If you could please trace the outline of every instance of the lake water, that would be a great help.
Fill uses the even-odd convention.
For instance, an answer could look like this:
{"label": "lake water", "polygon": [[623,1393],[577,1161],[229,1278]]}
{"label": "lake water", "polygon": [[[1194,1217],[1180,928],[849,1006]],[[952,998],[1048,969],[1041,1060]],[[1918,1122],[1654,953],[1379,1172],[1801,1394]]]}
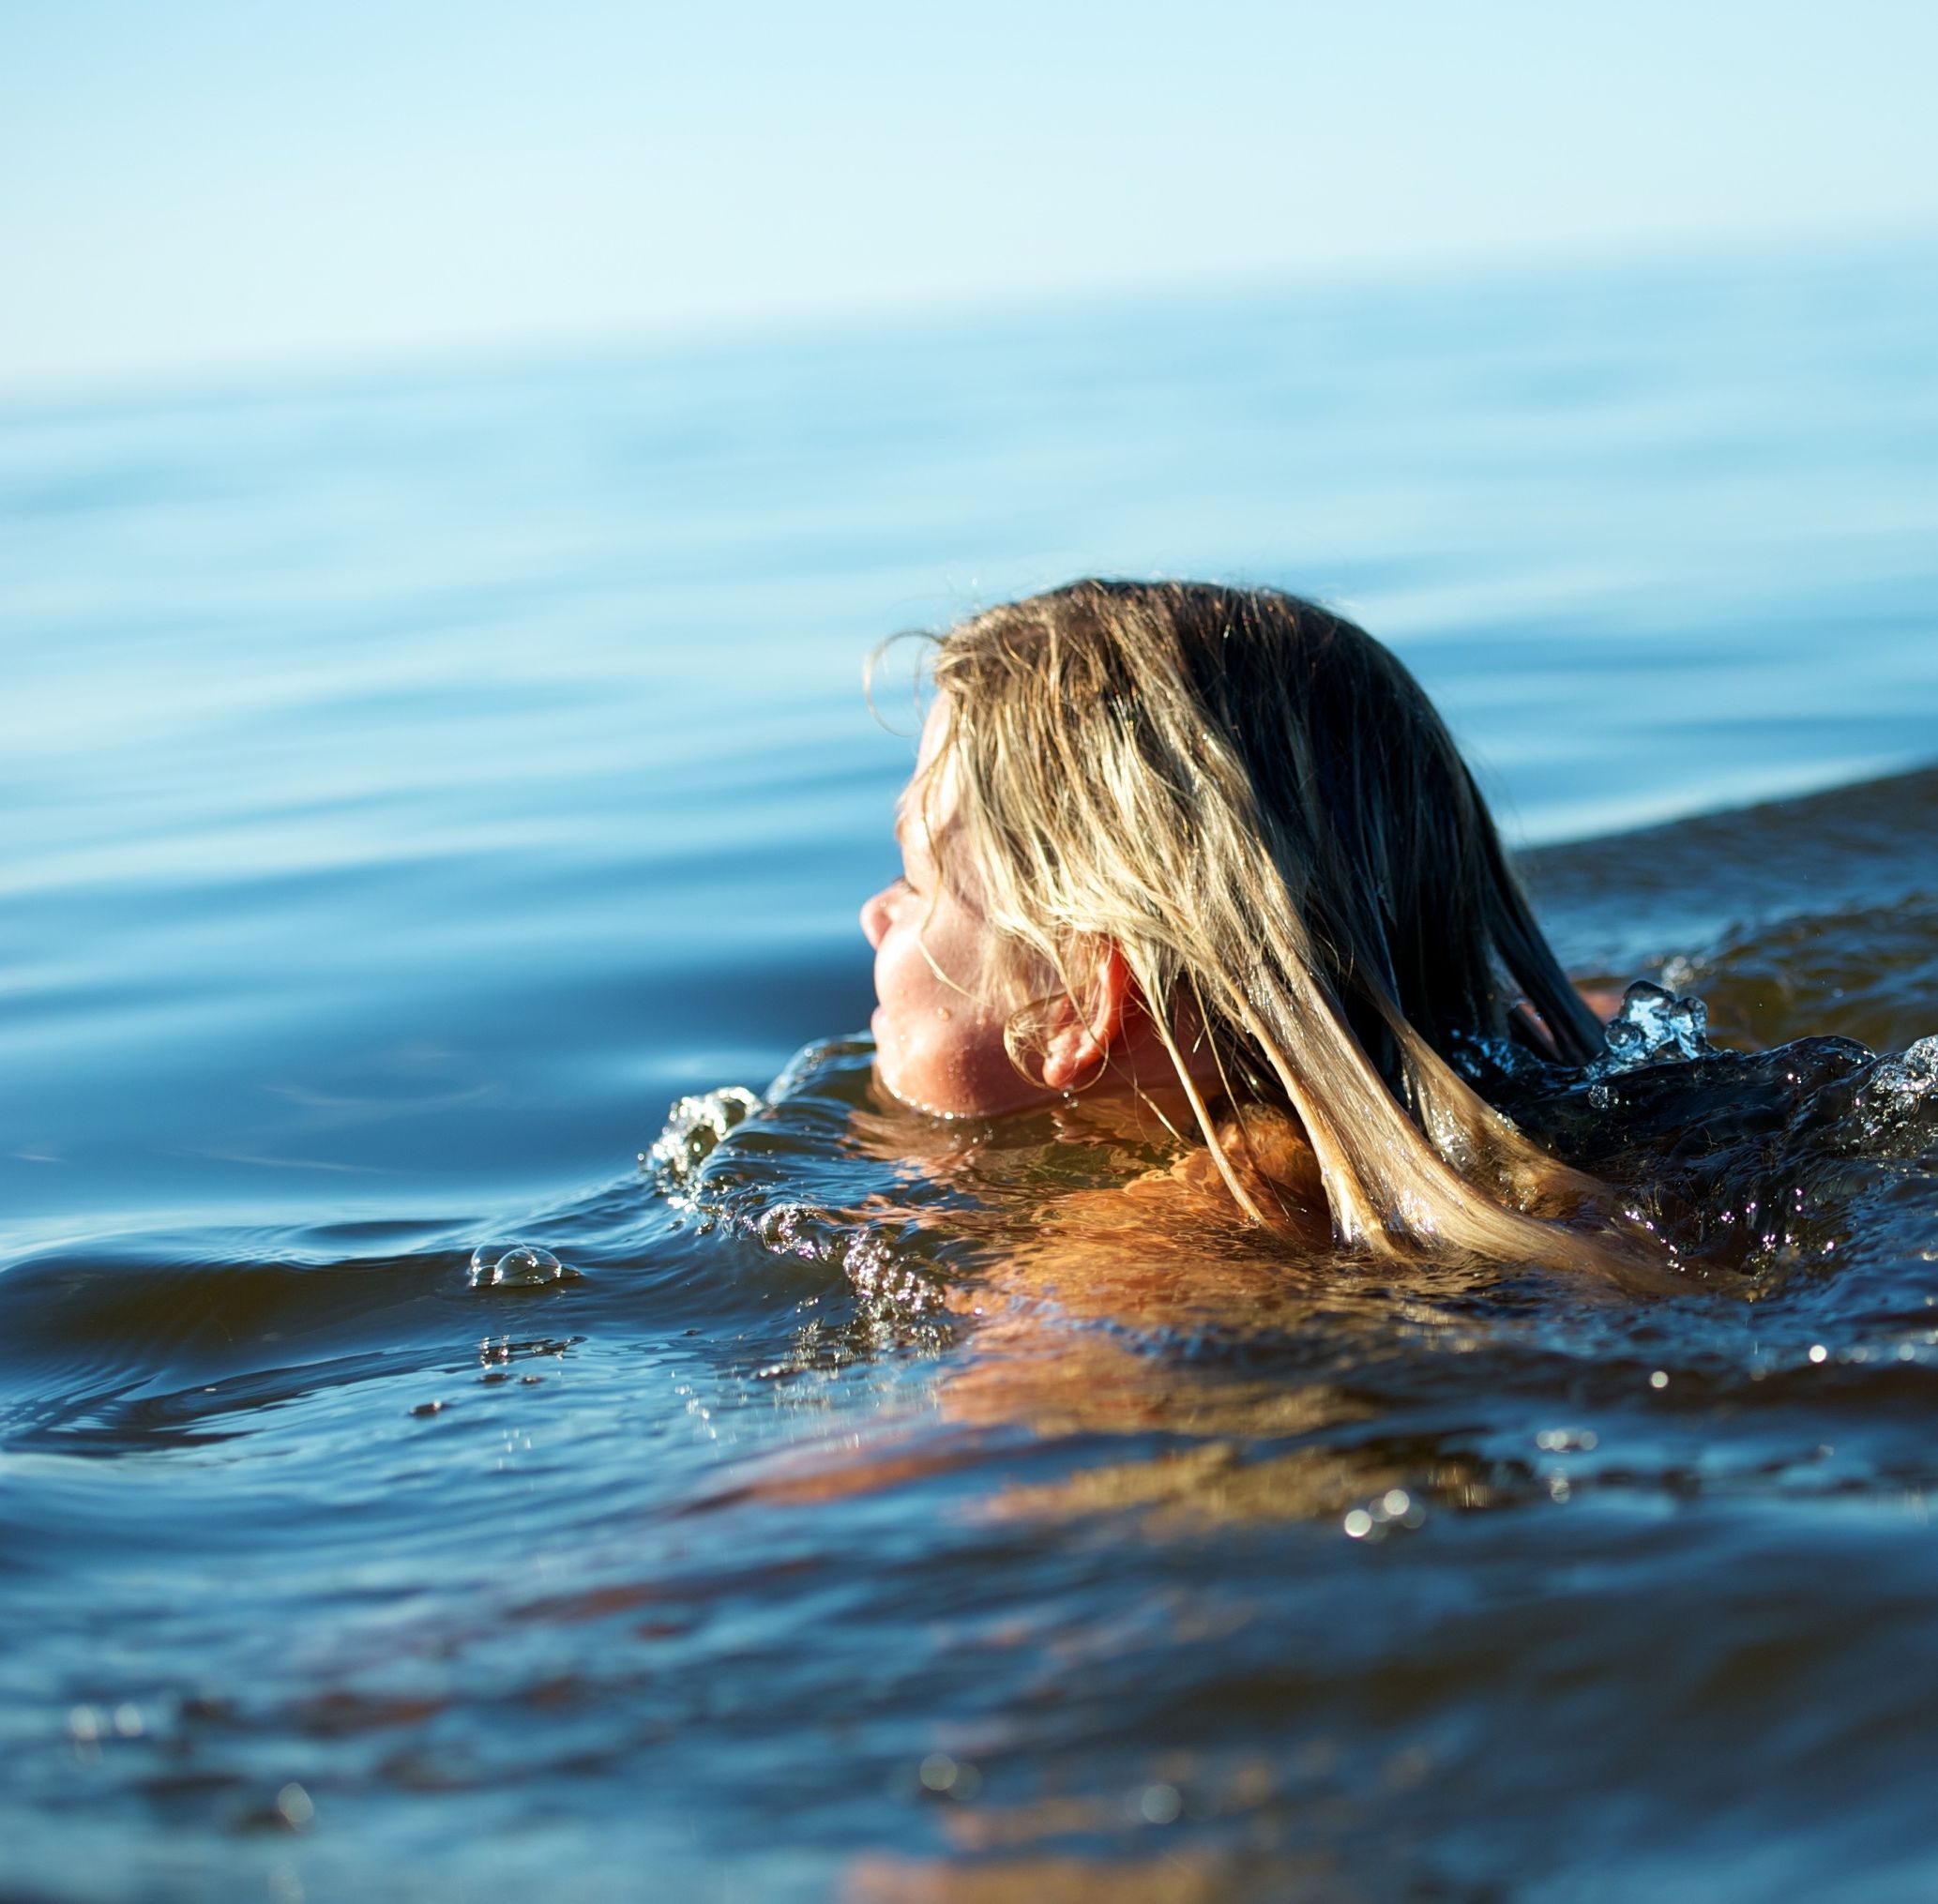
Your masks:
{"label": "lake water", "polygon": [[[855,1032],[871,1001],[855,909],[893,869],[889,812],[912,751],[898,691],[870,718],[859,665],[882,637],[1091,571],[1269,582],[1343,605],[1410,660],[1482,769],[1571,965],[1705,992],[1721,1038],[1746,1049],[1821,1032],[1892,1051],[1938,1028],[1937,777],[1938,604],[1938,252],[1930,249],[1337,291],[1185,297],[871,332],[11,408],[0,414],[0,1895],[27,1897],[965,1899],[1900,1897],[1938,1887],[1928,1827],[1937,1603],[1938,1195],[1924,1126],[1860,1143],[1828,1115],[1785,1127],[1810,1213],[1671,1302],[1620,1306],[1528,1280],[1477,1288],[1259,1266],[1134,1310],[1017,1272],[977,1223],[1140,1162],[1108,1133],[930,1126],[874,1101],[861,1044],[825,1045],[708,1156],[704,1121],[641,1167],[677,1097],[770,1083],[800,1046]],[[472,1281],[514,1239],[553,1250],[577,1275],[530,1289]]]}

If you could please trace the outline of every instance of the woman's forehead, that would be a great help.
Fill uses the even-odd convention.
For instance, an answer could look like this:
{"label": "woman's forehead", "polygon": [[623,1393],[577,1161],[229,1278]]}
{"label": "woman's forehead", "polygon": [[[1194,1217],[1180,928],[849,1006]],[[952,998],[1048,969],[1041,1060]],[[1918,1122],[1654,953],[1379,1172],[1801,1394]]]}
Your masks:
{"label": "woman's forehead", "polygon": [[926,717],[918,744],[916,772],[917,779],[928,770],[942,748],[947,733],[951,703],[946,693],[937,692]]}
{"label": "woman's forehead", "polygon": [[930,851],[936,835],[946,830],[957,802],[957,763],[952,754],[937,763],[948,731],[946,698],[939,694],[927,716],[918,748],[916,765],[897,801],[895,832],[904,850]]}
{"label": "woman's forehead", "polygon": [[947,788],[933,784],[918,771],[897,800],[894,835],[905,856],[932,856],[935,834],[945,829],[947,823]]}

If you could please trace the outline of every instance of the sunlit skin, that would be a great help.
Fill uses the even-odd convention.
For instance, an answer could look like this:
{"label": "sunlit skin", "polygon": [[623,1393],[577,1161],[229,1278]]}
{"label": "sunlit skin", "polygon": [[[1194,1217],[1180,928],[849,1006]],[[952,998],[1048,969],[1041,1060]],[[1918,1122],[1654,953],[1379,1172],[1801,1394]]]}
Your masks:
{"label": "sunlit skin", "polygon": [[[1055,1097],[1057,1092],[1024,1076],[1010,1060],[1003,1039],[1007,1016],[989,1002],[990,929],[973,902],[942,879],[929,835],[916,808],[904,802],[897,824],[903,875],[869,899],[860,912],[862,929],[873,950],[877,1005],[870,1020],[877,1048],[877,1074],[887,1092],[918,1109],[953,1115],[1017,1111]],[[935,731],[932,717],[924,740]]]}
{"label": "sunlit skin", "polygon": [[[863,904],[861,928],[873,950],[877,1005],[871,1019],[878,1079],[890,1094],[917,1109],[950,1116],[1000,1114],[1052,1103],[1072,1089],[1106,1092],[1176,1091],[1175,1070],[1114,946],[1097,953],[1092,998],[1083,1016],[1067,998],[1052,1006],[1037,1076],[1027,1075],[1011,1060],[1004,1036],[1010,1011],[993,998],[991,978],[994,936],[977,901],[972,869],[955,863],[945,879],[937,850],[946,851],[954,793],[946,775],[931,804],[941,842],[931,838],[918,803],[903,798],[896,825],[904,874]],[[939,696],[924,726],[916,775],[933,760],[945,731],[946,701]],[[1032,990],[1053,999],[1058,987],[1046,966]]]}

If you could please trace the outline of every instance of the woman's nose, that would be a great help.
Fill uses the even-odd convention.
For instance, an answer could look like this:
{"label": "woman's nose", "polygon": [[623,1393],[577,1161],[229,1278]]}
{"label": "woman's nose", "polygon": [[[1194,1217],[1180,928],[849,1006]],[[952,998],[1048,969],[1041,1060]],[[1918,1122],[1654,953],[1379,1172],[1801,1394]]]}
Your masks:
{"label": "woman's nose", "polygon": [[878,949],[886,926],[887,891],[884,889],[868,899],[860,909],[859,919],[862,931],[871,949]]}

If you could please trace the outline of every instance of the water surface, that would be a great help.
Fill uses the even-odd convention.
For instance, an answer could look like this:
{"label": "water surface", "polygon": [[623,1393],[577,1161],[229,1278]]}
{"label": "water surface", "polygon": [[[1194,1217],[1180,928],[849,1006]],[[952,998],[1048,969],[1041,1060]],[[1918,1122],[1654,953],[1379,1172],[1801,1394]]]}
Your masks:
{"label": "water surface", "polygon": [[[1928,1522],[1938,1241],[1924,1126],[1796,1126],[1810,1203],[1664,1302],[1631,1305],[1543,1280],[1288,1265],[1232,1238],[1078,1266],[1024,1247],[1015,1226],[1161,1159],[1146,1133],[1086,1125],[926,1126],[872,1098],[857,904],[892,869],[887,816],[911,745],[868,718],[858,661],[881,636],[1082,572],[1201,574],[1284,584],[1348,606],[1411,660],[1483,766],[1566,958],[1585,975],[1698,990],[1737,1050],[1833,1034],[1890,1052],[1938,1028],[1938,793],[1928,772],[1938,705],[1938,261],[1916,251],[1495,283],[1183,300],[917,331],[18,409],[0,420],[0,784],[14,820],[0,852],[0,1801],[13,1892],[31,1897],[611,1896],[795,1897],[1903,1896],[1935,1881],[1924,1828],[1938,1554]],[[768,1085],[805,1042],[814,1054],[716,1148],[696,1126],[642,1169],[676,1097]],[[572,1272],[534,1287],[473,1282],[473,1249],[527,1239]]]}

